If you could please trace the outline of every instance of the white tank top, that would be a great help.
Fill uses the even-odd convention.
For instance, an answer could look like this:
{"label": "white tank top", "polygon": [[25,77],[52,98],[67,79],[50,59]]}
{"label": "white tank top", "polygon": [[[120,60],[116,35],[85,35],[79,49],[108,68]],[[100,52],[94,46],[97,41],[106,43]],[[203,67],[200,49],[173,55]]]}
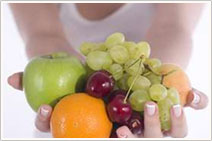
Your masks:
{"label": "white tank top", "polygon": [[116,11],[107,17],[101,20],[95,21],[90,21],[81,16],[78,12],[77,8],[75,4],[71,4],[65,3],[60,5],[60,17],[64,27],[64,30],[71,45],[78,50],[81,43],[86,41],[95,42],[103,42],[107,36],[115,32],[121,32],[125,34],[126,40],[134,41],[137,42],[142,40],[147,30],[151,23],[152,17],[154,13],[154,4],[142,3],[144,4],[134,4],[130,3],[124,5]]}

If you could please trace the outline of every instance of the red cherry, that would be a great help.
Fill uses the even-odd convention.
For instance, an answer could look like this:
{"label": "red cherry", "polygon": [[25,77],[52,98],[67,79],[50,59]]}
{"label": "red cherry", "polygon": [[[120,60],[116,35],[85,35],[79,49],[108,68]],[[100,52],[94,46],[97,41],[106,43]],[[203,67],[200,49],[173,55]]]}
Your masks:
{"label": "red cherry", "polygon": [[106,71],[102,70],[101,71],[97,71],[92,74],[88,79],[86,86],[86,90],[85,91],[90,95],[96,97],[101,98],[108,95],[113,90],[115,81],[110,73]]}
{"label": "red cherry", "polygon": [[109,116],[111,120],[111,121],[119,123],[126,123],[126,121],[130,119],[132,113],[132,109],[130,105],[126,102],[125,104],[124,102],[125,96],[121,95],[116,95],[111,102],[107,105],[107,109]]}
{"label": "red cherry", "polygon": [[116,95],[121,95],[126,96],[127,92],[126,91],[121,89],[117,89],[117,90],[112,91],[108,98],[108,102],[111,102]]}
{"label": "red cherry", "polygon": [[133,112],[131,117],[126,123],[126,124],[133,134],[137,134],[138,135],[142,134],[144,127],[144,119],[142,115],[140,114],[142,113],[134,112]]}

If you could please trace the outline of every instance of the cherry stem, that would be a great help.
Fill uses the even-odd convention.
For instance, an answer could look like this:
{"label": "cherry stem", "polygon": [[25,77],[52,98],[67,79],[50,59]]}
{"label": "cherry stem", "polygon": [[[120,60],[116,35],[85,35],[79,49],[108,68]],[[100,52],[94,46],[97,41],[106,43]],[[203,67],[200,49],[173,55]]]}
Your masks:
{"label": "cherry stem", "polygon": [[124,100],[124,103],[127,103],[127,99],[133,86],[136,81],[138,77],[141,66],[142,62],[142,58],[139,58],[140,61],[138,70],[134,79],[131,85],[130,84],[130,88],[128,90]]}

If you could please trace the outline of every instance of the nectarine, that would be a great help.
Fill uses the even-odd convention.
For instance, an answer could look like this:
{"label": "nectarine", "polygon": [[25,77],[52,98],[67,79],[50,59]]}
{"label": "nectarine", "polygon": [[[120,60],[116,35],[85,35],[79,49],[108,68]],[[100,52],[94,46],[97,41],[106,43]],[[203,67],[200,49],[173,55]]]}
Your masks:
{"label": "nectarine", "polygon": [[175,87],[178,90],[180,97],[181,104],[182,106],[186,104],[187,98],[188,95],[192,88],[191,87],[189,79],[185,72],[178,66],[173,64],[164,64],[161,66],[160,73],[163,75],[162,84],[169,88],[171,87]]}

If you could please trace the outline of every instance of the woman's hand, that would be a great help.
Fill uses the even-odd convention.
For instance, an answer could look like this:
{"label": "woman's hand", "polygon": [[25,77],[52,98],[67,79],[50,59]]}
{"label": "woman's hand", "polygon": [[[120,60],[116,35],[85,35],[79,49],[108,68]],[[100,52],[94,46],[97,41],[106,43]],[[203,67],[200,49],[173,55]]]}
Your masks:
{"label": "woman's hand", "polygon": [[[76,56],[83,64],[85,60],[85,58],[73,48],[71,47],[69,43],[66,39],[65,37],[56,36],[54,35],[38,35],[33,38],[30,38],[26,44],[26,52],[28,59],[38,56],[50,54],[54,52],[66,52],[74,56]],[[51,115],[52,109],[52,107],[48,105],[42,105],[37,112],[37,116],[36,118],[35,125],[40,131],[44,131],[45,132],[49,131],[50,125],[49,123]],[[21,72],[11,75],[8,79],[8,83],[14,88],[19,90],[23,90],[22,85],[22,77],[23,73]]]}
{"label": "woman's hand", "polygon": [[[171,111],[171,124],[172,126],[170,132],[164,133],[164,135],[161,131],[157,105],[153,102],[147,102],[145,106],[144,113],[144,123],[145,127],[143,135],[139,136],[133,135],[129,129],[125,126],[123,126],[117,129],[117,133],[118,137],[123,138],[143,137],[150,138],[156,137],[157,138],[162,137],[165,135],[169,135],[173,137],[185,137],[187,133],[187,127],[186,120],[183,109],[180,105],[176,105],[172,107]],[[52,111],[52,107],[48,105],[42,105],[39,109],[37,113],[37,116],[35,122],[35,126],[36,126],[38,130],[45,132],[49,131],[50,127],[50,119]],[[208,99],[206,95],[199,91],[195,89],[194,88],[190,94],[189,93],[188,100],[188,104],[186,105],[195,109],[201,109],[206,107],[208,102]],[[22,85],[22,77],[23,73],[19,72],[12,75],[8,78],[8,83],[14,88],[19,90],[23,90]]]}
{"label": "woman's hand", "polygon": [[[48,105],[42,105],[37,112],[36,120],[35,121],[35,125],[37,129],[43,132],[48,132],[50,129],[50,120],[52,111],[52,107]],[[12,75],[8,78],[8,83],[14,88],[18,90],[23,90],[22,83],[22,79],[23,73],[21,72],[17,72],[19,73],[16,73]]]}
{"label": "woman's hand", "polygon": [[[144,115],[144,130],[143,134],[139,136],[135,135],[134,136],[127,126],[123,126],[119,128],[118,128],[116,132],[118,137],[121,138],[134,138],[138,137],[153,138],[160,138],[167,135],[173,137],[181,138],[186,136],[188,131],[187,132],[187,127],[186,118],[183,109],[184,108],[179,105],[175,105],[171,108],[170,112],[171,116],[171,130],[168,132],[164,133],[161,131],[160,124],[158,108],[157,104],[153,102],[148,102],[145,104]],[[206,107],[208,102],[208,99],[206,95],[199,91],[195,89],[193,89],[189,95],[188,98],[188,104],[186,105],[195,109],[202,109]]]}

